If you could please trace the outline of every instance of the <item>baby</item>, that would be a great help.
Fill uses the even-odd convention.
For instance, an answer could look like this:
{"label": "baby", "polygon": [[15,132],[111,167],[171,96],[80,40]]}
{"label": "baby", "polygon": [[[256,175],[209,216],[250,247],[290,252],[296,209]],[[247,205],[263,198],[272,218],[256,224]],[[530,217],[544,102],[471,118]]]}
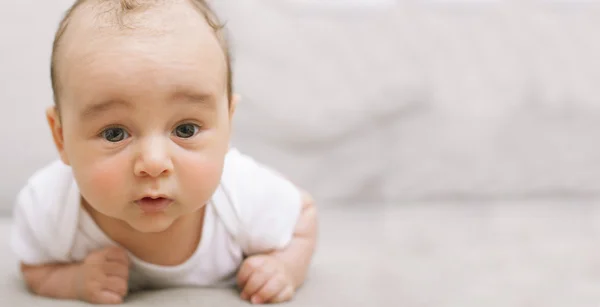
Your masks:
{"label": "baby", "polygon": [[230,146],[231,122],[239,98],[232,93],[231,74],[227,44],[218,20],[203,0],[78,0],[67,13],[56,35],[52,57],[52,80],[55,104],[47,110],[47,118],[60,159],[37,171],[19,193],[14,211],[15,221],[11,244],[21,263],[21,271],[30,290],[38,295],[62,299],[78,299],[92,303],[109,304],[121,303],[130,290],[193,286],[239,286],[242,299],[255,303],[275,303],[290,300],[304,281],[314,251],[317,234],[316,210],[310,197],[281,176]]}

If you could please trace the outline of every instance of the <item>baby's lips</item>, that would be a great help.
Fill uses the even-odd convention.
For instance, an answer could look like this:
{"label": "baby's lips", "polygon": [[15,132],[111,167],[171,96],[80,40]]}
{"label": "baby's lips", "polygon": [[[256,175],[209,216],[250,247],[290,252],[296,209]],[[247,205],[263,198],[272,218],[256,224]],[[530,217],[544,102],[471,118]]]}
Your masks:
{"label": "baby's lips", "polygon": [[160,197],[160,198],[145,197],[136,201],[136,204],[139,206],[141,210],[147,213],[151,213],[160,212],[166,210],[170,205],[173,201],[172,199]]}

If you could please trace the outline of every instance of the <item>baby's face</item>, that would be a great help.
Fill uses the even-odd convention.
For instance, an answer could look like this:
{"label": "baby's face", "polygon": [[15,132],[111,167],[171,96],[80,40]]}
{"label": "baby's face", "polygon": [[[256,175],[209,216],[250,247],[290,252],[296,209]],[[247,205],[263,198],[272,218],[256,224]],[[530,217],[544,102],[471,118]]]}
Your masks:
{"label": "baby's face", "polygon": [[166,33],[131,33],[119,35],[113,30],[98,30],[82,26],[68,34],[61,65],[61,99],[60,104],[62,135],[60,129],[54,129],[65,143],[60,155],[65,162],[71,165],[83,198],[97,211],[107,216],[124,221],[140,232],[158,232],[166,229],[179,217],[202,207],[209,199],[218,185],[229,143],[231,117],[235,101],[230,109],[227,98],[226,69],[225,57],[210,27],[199,16],[196,21],[188,20],[180,27],[174,26]]}

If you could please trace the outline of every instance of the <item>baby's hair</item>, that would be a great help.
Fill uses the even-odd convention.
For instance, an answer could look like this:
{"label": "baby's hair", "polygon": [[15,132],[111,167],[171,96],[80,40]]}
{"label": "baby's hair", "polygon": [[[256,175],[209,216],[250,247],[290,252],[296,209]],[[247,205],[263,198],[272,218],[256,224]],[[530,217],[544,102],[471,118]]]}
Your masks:
{"label": "baby's hair", "polygon": [[125,11],[129,10],[133,10],[136,7],[137,3],[135,0],[120,0],[121,8]]}
{"label": "baby's hair", "polygon": [[233,93],[231,59],[229,45],[224,30],[224,25],[219,20],[216,14],[205,0],[101,0],[77,0],[67,11],[60,23],[54,39],[51,60],[51,82],[54,98],[55,105],[59,108],[59,93],[60,87],[57,69],[58,56],[63,36],[69,26],[73,16],[79,7],[85,4],[91,4],[95,7],[109,8],[103,12],[116,12],[116,17],[114,20],[120,28],[127,28],[123,18],[129,14],[157,5],[177,2],[188,1],[202,16],[213,30],[224,53],[226,62],[227,76],[227,90],[228,100],[231,101]]}

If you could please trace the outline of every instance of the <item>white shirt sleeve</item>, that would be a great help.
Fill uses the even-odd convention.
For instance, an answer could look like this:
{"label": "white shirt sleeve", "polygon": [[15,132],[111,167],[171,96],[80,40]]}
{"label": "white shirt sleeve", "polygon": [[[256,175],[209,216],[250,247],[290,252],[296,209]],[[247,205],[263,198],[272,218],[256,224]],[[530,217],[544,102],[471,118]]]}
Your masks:
{"label": "white shirt sleeve", "polygon": [[302,205],[300,190],[291,182],[273,170],[240,153],[234,149],[228,154],[224,176],[225,184],[229,186],[231,191],[234,195],[236,211],[241,223],[238,236],[238,241],[246,255],[261,253],[286,247],[292,238]]}
{"label": "white shirt sleeve", "polygon": [[13,213],[13,225],[11,235],[11,248],[21,262],[32,265],[44,263],[51,258],[48,251],[45,248],[41,238],[38,234],[37,228],[39,221],[36,211],[35,204],[37,200],[31,186],[29,184],[20,191],[17,198]]}
{"label": "white shirt sleeve", "polygon": [[78,191],[71,176],[70,169],[61,162],[55,162],[40,170],[29,179],[27,183],[21,190],[17,196],[15,205],[13,209],[13,226],[11,230],[11,247],[20,262],[31,265],[36,265],[48,263],[70,262],[70,250],[76,229],[78,210]]}

